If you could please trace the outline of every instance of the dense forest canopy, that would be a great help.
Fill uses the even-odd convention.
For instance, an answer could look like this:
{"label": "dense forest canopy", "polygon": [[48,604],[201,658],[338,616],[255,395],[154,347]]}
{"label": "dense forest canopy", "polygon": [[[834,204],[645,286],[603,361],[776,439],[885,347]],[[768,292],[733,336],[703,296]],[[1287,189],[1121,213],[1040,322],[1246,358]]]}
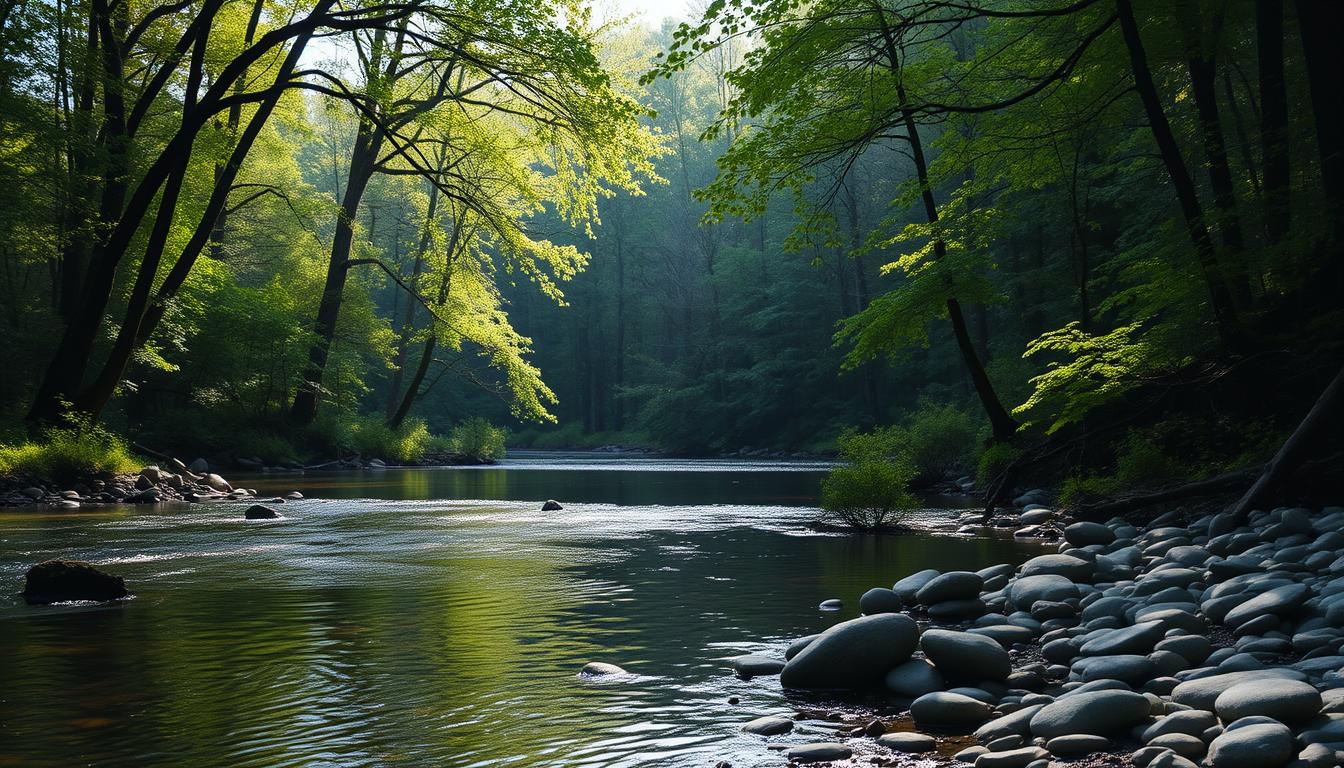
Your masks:
{"label": "dense forest canopy", "polygon": [[353,450],[412,459],[428,438],[476,416],[509,426],[519,446],[639,445],[700,454],[752,449],[829,450],[844,429],[895,426],[944,441],[922,470],[1061,472],[1085,484],[1218,473],[1267,461],[1339,368],[1344,282],[1344,56],[1332,40],[1344,11],[1330,0],[1060,0],[1050,3],[1003,0],[712,0],[689,18],[646,23],[571,2],[180,0],[163,4],[113,0],[0,1],[0,290],[8,352],[0,394],[11,433],[97,419],[148,444],[277,462]]}

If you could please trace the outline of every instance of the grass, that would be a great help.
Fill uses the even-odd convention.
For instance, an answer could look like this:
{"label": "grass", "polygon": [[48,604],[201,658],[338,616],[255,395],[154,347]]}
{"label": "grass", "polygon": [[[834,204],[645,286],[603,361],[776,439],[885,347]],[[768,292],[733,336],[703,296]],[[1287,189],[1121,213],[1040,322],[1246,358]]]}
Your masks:
{"label": "grass", "polygon": [[135,456],[122,438],[101,427],[84,425],[49,429],[38,440],[23,440],[0,445],[0,476],[6,476],[66,483],[97,476],[136,471],[146,463]]}

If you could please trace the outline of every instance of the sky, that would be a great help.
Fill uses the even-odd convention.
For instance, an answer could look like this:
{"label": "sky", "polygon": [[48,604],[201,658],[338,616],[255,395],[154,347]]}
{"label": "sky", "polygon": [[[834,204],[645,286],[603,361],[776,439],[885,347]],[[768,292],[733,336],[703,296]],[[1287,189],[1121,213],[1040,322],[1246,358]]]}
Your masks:
{"label": "sky", "polygon": [[649,26],[657,27],[665,17],[673,17],[679,20],[688,15],[692,0],[594,0],[594,4],[600,11],[610,7],[618,13],[636,16]]}

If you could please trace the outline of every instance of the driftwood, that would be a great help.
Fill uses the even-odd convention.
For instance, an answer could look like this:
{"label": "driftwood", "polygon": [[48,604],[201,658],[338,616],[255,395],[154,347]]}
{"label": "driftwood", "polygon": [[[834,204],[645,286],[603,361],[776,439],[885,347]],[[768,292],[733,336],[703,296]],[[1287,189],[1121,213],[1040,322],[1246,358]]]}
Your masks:
{"label": "driftwood", "polygon": [[1304,461],[1308,453],[1319,437],[1334,434],[1337,438],[1340,433],[1337,425],[1334,432],[1330,431],[1331,425],[1338,421],[1340,412],[1344,409],[1344,366],[1339,371],[1318,398],[1314,405],[1263,471],[1232,509],[1233,515],[1239,523],[1245,521],[1254,507],[1265,500],[1270,492],[1279,487]]}

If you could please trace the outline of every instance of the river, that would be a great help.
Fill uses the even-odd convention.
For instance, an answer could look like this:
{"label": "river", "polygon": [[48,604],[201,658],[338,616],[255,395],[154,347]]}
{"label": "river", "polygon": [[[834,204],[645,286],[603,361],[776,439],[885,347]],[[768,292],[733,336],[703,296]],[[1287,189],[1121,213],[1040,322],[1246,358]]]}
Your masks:
{"label": "river", "polygon": [[[531,454],[490,467],[252,476],[239,481],[268,493],[298,489],[309,498],[283,505],[281,520],[244,522],[239,504],[120,507],[64,512],[0,510],[0,571],[10,586],[0,593],[0,766],[636,766],[785,765],[739,726],[755,716],[793,713],[774,678],[742,681],[729,674],[725,659],[748,651],[779,655],[789,641],[855,615],[859,593],[928,566],[945,570],[1021,561],[1037,550],[1002,538],[929,535],[873,536],[822,534],[808,529],[826,465],[818,462],[680,461],[605,455]],[[26,567],[51,556],[84,559],[125,577],[135,599],[98,606],[25,606],[17,596]],[[582,681],[575,673],[590,659],[620,664],[638,677],[616,682]],[[918,516],[926,522],[944,519],[965,499],[941,498]],[[828,733],[825,724],[804,722],[793,739]],[[818,612],[817,603],[833,596],[847,601],[841,612]],[[561,512],[538,511],[546,497],[565,503]]]}

